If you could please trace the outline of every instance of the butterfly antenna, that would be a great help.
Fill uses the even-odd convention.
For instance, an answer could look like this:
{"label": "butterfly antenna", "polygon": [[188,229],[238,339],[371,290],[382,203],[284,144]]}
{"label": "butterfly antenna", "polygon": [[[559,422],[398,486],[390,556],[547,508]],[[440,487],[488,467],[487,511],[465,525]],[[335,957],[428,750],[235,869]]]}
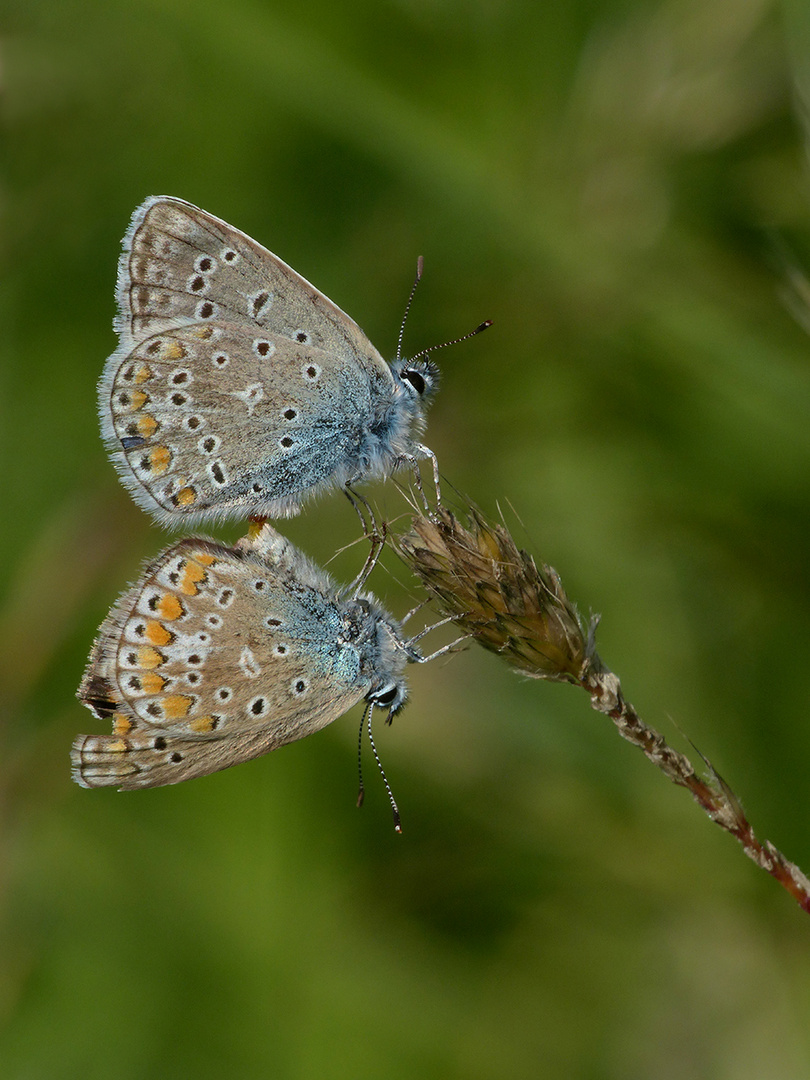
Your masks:
{"label": "butterfly antenna", "polygon": [[366,715],[368,719],[367,726],[368,736],[375,760],[389,798],[393,816],[395,832],[402,833],[400,814],[389,783],[381,762],[373,737],[372,730],[372,718],[374,703],[370,702]]}
{"label": "butterfly antenna", "polygon": [[359,808],[363,806],[365,792],[362,771],[362,744],[363,730],[366,719],[372,708],[372,703],[369,702],[361,717],[361,721],[359,726],[358,745],[358,772],[359,786],[356,806]]}
{"label": "butterfly antenna", "polygon": [[481,333],[492,325],[492,320],[486,320],[469,333],[441,344],[429,347],[421,351],[410,360],[411,365],[421,358],[426,358],[433,352],[465,341]]}
{"label": "butterfly antenna", "polygon": [[405,326],[416,290],[422,276],[423,270],[423,257],[419,256],[417,260],[417,268],[416,275],[406,306],[401,325],[398,340],[396,356],[396,361],[399,362],[401,358],[401,354],[402,344]]}

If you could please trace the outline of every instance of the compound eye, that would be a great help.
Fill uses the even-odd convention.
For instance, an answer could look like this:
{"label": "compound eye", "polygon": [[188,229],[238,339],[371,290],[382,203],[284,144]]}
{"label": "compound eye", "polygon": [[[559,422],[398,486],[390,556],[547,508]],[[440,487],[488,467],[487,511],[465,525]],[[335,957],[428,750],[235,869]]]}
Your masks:
{"label": "compound eye", "polygon": [[391,684],[383,689],[372,698],[375,705],[380,706],[386,706],[392,704],[397,695],[398,688],[395,684]]}
{"label": "compound eye", "polygon": [[413,369],[404,369],[401,373],[401,378],[409,382],[420,397],[424,394],[426,387],[426,383],[424,378],[421,373]]}

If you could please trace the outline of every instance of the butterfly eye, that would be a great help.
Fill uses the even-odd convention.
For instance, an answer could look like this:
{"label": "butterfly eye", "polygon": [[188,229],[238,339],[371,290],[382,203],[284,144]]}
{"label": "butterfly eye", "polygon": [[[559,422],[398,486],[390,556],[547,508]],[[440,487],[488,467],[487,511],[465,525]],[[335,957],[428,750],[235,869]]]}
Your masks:
{"label": "butterfly eye", "polygon": [[408,381],[420,397],[424,394],[426,387],[426,383],[424,378],[421,373],[414,369],[403,369],[401,373],[401,379]]}
{"label": "butterfly eye", "polygon": [[371,698],[376,706],[387,706],[393,703],[398,693],[398,688],[396,684],[391,684],[385,687]]}

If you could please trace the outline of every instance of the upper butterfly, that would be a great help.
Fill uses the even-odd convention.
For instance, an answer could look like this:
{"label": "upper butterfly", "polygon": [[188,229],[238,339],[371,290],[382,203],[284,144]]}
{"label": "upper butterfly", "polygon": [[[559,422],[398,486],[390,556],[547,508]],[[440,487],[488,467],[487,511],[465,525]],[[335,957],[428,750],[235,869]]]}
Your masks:
{"label": "upper butterfly", "polygon": [[386,476],[401,462],[434,455],[417,440],[424,426],[423,411],[437,385],[437,368],[425,357],[388,364],[350,317],[275,255],[232,226],[178,198],[152,196],[137,209],[123,243],[117,287],[119,346],[107,361],[99,389],[102,433],[122,480],[137,502],[163,523],[217,518],[294,516],[308,497],[329,486],[346,486],[361,478]]}

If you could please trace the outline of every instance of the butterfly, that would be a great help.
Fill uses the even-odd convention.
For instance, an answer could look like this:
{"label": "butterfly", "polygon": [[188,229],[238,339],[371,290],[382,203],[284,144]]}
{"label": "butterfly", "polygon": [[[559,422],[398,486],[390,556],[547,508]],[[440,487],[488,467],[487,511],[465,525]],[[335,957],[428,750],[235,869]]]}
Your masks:
{"label": "butterfly", "polygon": [[408,694],[403,672],[408,663],[429,661],[415,646],[416,637],[404,640],[401,626],[368,594],[344,598],[330,577],[268,524],[230,548],[207,539],[187,538],[169,547],[145,567],[136,583],[118,600],[100,629],[77,695],[97,719],[112,719],[112,735],[79,735],[72,748],[73,780],[87,788],[110,786],[130,790],[177,783],[246,761],[322,729],[363,699],[370,713],[374,706],[387,709],[389,721],[402,707]]}
{"label": "butterfly", "polygon": [[136,210],[123,243],[117,288],[119,346],[107,361],[98,389],[102,435],[122,480],[137,502],[164,525],[215,519],[294,516],[309,497],[332,486],[348,488],[360,479],[387,476],[399,465],[427,457],[436,458],[419,440],[424,426],[424,412],[437,387],[438,370],[425,352],[411,360],[385,361],[353,319],[284,262],[241,231],[183,200],[162,196],[149,198]]}

